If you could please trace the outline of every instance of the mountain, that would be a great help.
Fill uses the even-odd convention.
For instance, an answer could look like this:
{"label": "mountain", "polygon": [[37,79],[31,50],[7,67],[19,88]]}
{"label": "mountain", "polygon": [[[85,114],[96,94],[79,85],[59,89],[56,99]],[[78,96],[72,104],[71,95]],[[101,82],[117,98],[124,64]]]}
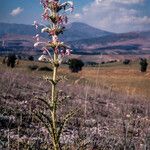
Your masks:
{"label": "mountain", "polygon": [[[73,50],[74,55],[75,54],[81,55],[97,55],[102,54],[113,55],[111,54],[120,55],[126,55],[130,54],[137,55],[145,55],[150,54],[150,31],[133,32],[117,34],[97,29],[83,23],[77,23],[77,22],[71,24],[67,26],[66,31],[61,37],[63,41],[64,41],[69,45],[70,45]],[[10,24],[4,23],[0,23],[0,52],[11,52],[28,53],[32,51],[33,52],[37,54],[37,51],[33,51],[35,50],[33,46],[35,41],[33,37],[35,34],[40,33],[42,27],[41,27],[36,31],[34,27],[32,25]],[[48,37],[46,33],[44,34],[40,34],[41,36],[41,41],[47,41]]]}
{"label": "mountain", "polygon": [[150,55],[150,31],[144,31],[142,32],[134,32],[118,34],[114,34],[96,38],[86,39],[74,41],[70,42],[72,49],[74,49],[74,53],[85,54],[98,54],[102,53],[107,54],[113,53],[111,54],[139,54],[143,53],[145,54],[149,53]]}
{"label": "mountain", "polygon": [[83,23],[75,22],[67,26],[67,29],[63,36],[65,38],[62,40],[71,41],[85,39],[89,39],[93,38],[100,37],[108,35],[112,35],[113,33],[105,31],[95,28]]}
{"label": "mountain", "polygon": [[[106,31],[100,30],[83,23],[76,22],[67,25],[65,34],[61,35],[60,38],[65,41],[72,41],[76,40],[87,39],[91,38],[100,37],[106,35],[111,35],[112,33]],[[42,26],[41,25],[37,31],[33,25],[15,24],[4,23],[0,23],[0,37],[3,37],[5,35],[24,35],[33,36],[38,33],[39,34],[44,38],[48,38],[48,35],[45,33],[41,33],[41,29],[44,27]]]}

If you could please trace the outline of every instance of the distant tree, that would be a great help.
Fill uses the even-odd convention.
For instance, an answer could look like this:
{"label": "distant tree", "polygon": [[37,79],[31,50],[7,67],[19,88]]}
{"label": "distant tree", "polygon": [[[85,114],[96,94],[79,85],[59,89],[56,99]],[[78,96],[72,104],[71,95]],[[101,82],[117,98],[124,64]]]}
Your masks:
{"label": "distant tree", "polygon": [[116,60],[110,60],[105,63],[114,63],[118,61]]}
{"label": "distant tree", "polygon": [[104,60],[103,62],[102,60],[101,64],[105,64]]}
{"label": "distant tree", "polygon": [[8,56],[7,65],[9,67],[14,68],[15,66],[16,59],[17,59],[15,54],[11,54]]}
{"label": "distant tree", "polygon": [[148,63],[146,58],[141,58],[140,61],[141,68],[141,72],[146,72],[147,70]]}
{"label": "distant tree", "polygon": [[83,65],[84,67],[84,62],[83,64],[82,60],[77,59],[73,58],[75,59],[69,59],[68,63],[69,67],[69,68],[72,72],[76,72],[76,73],[82,70]]}
{"label": "distant tree", "polygon": [[98,66],[100,64],[96,62],[91,62],[93,61],[89,62],[86,62],[86,65],[91,66]]}
{"label": "distant tree", "polygon": [[127,59],[126,58],[123,62],[123,64],[127,65],[130,64],[131,60]]}
{"label": "distant tree", "polygon": [[28,57],[28,60],[33,61],[34,61],[34,57],[32,55]]}
{"label": "distant tree", "polygon": [[7,61],[7,57],[5,56],[2,61],[2,64],[5,64]]}

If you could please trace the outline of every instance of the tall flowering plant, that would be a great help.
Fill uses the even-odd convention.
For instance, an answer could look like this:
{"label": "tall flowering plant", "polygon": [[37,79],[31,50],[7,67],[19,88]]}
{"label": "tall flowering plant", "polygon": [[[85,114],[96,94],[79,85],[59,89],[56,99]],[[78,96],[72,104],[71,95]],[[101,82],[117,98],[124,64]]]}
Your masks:
{"label": "tall flowering plant", "polygon": [[[41,113],[37,114],[37,116],[44,124],[51,136],[53,147],[54,150],[59,150],[60,148],[60,136],[62,132],[64,126],[67,121],[74,113],[74,111],[73,111],[66,116],[62,122],[58,127],[57,121],[58,121],[57,113],[58,107],[58,100],[56,86],[58,81],[57,80],[57,71],[63,57],[70,54],[70,48],[62,42],[59,40],[58,36],[63,33],[65,28],[65,24],[68,22],[67,13],[73,11],[73,3],[72,1],[68,1],[63,3],[60,2],[60,0],[41,0],[41,4],[43,5],[44,12],[42,15],[43,19],[49,22],[50,22],[50,26],[44,26],[44,28],[40,31],[43,32],[47,32],[51,39],[48,43],[40,41],[39,34],[35,35],[36,40],[36,44],[35,42],[34,47],[42,46],[42,50],[46,53],[48,54],[50,62],[52,63],[53,67],[53,76],[51,79],[47,78],[51,83],[52,87],[51,92],[51,97],[48,102],[44,100],[42,101],[48,106],[50,114],[45,114]],[[34,25],[37,30],[39,26],[39,24],[35,21],[34,21]],[[53,50],[53,54],[51,55],[49,50]]]}

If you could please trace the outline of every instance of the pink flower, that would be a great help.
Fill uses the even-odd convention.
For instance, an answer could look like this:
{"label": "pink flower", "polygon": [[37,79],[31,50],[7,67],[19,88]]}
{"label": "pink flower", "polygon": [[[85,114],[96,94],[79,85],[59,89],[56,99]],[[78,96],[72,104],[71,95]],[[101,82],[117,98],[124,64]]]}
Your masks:
{"label": "pink flower", "polygon": [[[68,2],[63,2],[65,3],[61,4],[61,6],[65,11],[65,12],[69,11],[72,12],[74,8],[74,3],[71,1],[66,1]],[[67,10],[66,7],[69,6],[69,8]]]}
{"label": "pink flower", "polygon": [[[64,56],[65,57],[66,55],[70,55],[71,53],[70,47],[64,44],[63,42],[59,41],[58,36],[59,34],[63,33],[65,27],[63,26],[68,23],[68,19],[66,15],[65,16],[65,12],[69,12],[68,11],[72,12],[74,8],[73,6],[73,2],[72,1],[68,1],[63,3],[60,3],[60,0],[42,0],[39,2],[43,5],[44,11],[44,12],[42,15],[43,19],[46,20],[51,21],[52,25],[50,27],[46,27],[46,26],[41,30],[42,34],[44,32],[48,32],[49,36],[53,37],[52,38],[52,40],[47,43],[45,42],[40,42],[39,35],[38,33],[35,37],[37,42],[34,45],[34,47],[38,47],[38,46],[42,47],[42,50],[48,54],[50,59],[53,60],[53,59],[50,53],[49,49],[53,49],[53,51],[56,55],[57,53],[59,63],[61,63]],[[46,60],[45,54],[43,54],[40,59],[41,61],[42,59]],[[39,25],[35,20],[34,24],[36,28],[37,29]],[[59,13],[60,9],[64,11]]]}
{"label": "pink flower", "polygon": [[58,57],[58,63],[61,64],[63,60],[62,55],[59,54]]}
{"label": "pink flower", "polygon": [[36,42],[34,45],[34,47],[37,47],[41,45],[46,45],[48,43],[44,42]]}
{"label": "pink flower", "polygon": [[37,35],[32,38],[36,39],[36,42],[39,42],[40,40],[39,34],[35,34]]}
{"label": "pink flower", "polygon": [[38,21],[34,21],[33,25],[34,25],[37,30],[39,25],[37,22]]}
{"label": "pink flower", "polygon": [[48,29],[50,28],[46,27],[42,29],[41,30],[42,33],[47,32],[50,30]]}
{"label": "pink flower", "polygon": [[55,54],[58,54],[59,52],[59,50],[57,46],[54,50]]}
{"label": "pink flower", "polygon": [[44,8],[48,7],[49,1],[50,0],[41,0],[41,2],[40,2],[43,6]]}
{"label": "pink flower", "polygon": [[66,49],[66,53],[64,54],[69,55],[71,54],[71,50],[70,49]]}
{"label": "pink flower", "polygon": [[53,44],[54,43],[58,42],[58,36],[54,35],[52,37]]}
{"label": "pink flower", "polygon": [[60,24],[65,24],[63,23],[67,24],[68,20],[67,16],[60,16],[58,20],[59,25]]}
{"label": "pink flower", "polygon": [[48,20],[49,18],[49,10],[50,9],[46,8],[42,16],[44,20]]}
{"label": "pink flower", "polygon": [[42,55],[38,58],[39,61],[50,62],[52,60],[48,57],[50,56],[48,56],[44,54]]}

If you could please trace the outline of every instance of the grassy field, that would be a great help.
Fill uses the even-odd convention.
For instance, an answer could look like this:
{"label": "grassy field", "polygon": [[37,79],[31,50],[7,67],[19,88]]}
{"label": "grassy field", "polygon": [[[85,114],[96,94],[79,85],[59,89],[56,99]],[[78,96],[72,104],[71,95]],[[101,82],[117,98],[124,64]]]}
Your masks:
{"label": "grassy field", "polygon": [[[58,84],[59,111],[58,109],[59,124],[62,122],[62,116],[78,107],[80,110],[68,123],[62,135],[61,142],[62,146],[64,146],[63,150],[72,150],[79,149],[84,147],[84,150],[100,150],[115,150],[126,149],[123,147],[129,147],[128,149],[142,150],[146,147],[150,148],[149,132],[150,122],[150,113],[149,109],[150,103],[149,99],[150,97],[150,68],[148,68],[148,72],[144,73],[140,73],[138,62],[126,66],[120,63],[108,64],[102,65],[98,67],[84,67],[82,71],[78,73],[71,73],[66,65],[62,65],[59,69],[59,77],[63,77],[63,81]],[[51,75],[53,71],[38,71],[40,70],[31,71],[28,66],[37,65],[39,68],[47,66],[52,67],[48,64],[38,62],[20,61],[18,65],[14,68],[9,68],[4,64],[0,63],[0,124],[0,149],[8,149],[13,150],[17,147],[22,150],[31,149],[48,149],[45,147],[50,147],[50,140],[49,135],[40,121],[36,119],[35,113],[43,112],[48,115],[49,111],[41,100],[49,100],[50,88],[50,83],[49,83],[41,78],[45,75]],[[89,141],[87,145],[85,141]]]}
{"label": "grassy field", "polygon": [[[62,65],[59,69],[59,75],[64,75],[66,80],[67,79],[75,84],[87,84],[98,88],[101,86],[105,87],[109,87],[110,89],[124,93],[128,95],[133,95],[131,96],[137,95],[141,96],[150,97],[150,64],[146,73],[142,73],[139,71],[140,69],[138,62],[134,62],[129,65],[124,65],[121,63],[117,63],[100,65],[99,67],[84,67],[82,71],[78,73],[70,73],[70,72],[67,66]],[[50,66],[49,64],[45,63],[34,62],[24,61],[20,61],[19,65],[15,66],[17,67],[13,69],[7,68],[5,64],[0,64],[0,71],[11,70],[16,72],[28,74],[32,76],[37,76],[42,77],[43,75],[47,75],[51,74],[51,72],[47,72],[33,71],[29,70],[28,66],[31,65],[36,65],[41,67],[46,66]],[[3,59],[1,58],[0,62]]]}
{"label": "grassy field", "polygon": [[148,97],[150,97],[150,71],[149,69],[147,73],[141,73],[139,70],[139,65],[135,64],[125,66],[121,64],[115,64],[113,65],[101,66],[98,68],[85,68],[80,74],[80,76],[87,79],[92,83],[93,83],[97,86],[101,85],[104,86],[108,86],[114,90],[119,91],[125,93],[129,95],[140,95]]}

